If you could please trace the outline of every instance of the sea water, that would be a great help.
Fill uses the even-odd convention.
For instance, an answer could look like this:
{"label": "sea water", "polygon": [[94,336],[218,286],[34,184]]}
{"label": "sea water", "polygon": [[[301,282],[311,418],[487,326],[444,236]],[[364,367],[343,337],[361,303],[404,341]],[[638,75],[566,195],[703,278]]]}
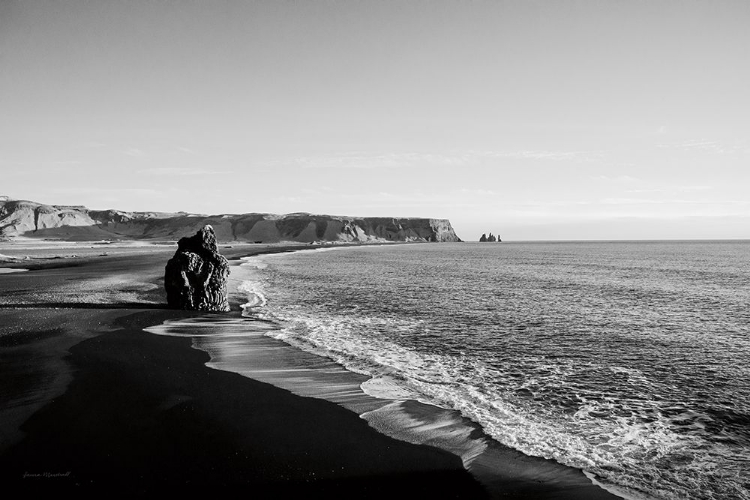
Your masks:
{"label": "sea water", "polygon": [[242,266],[251,271],[241,290],[249,296],[244,313],[279,324],[266,334],[329,358],[348,369],[371,377],[361,385],[370,395],[399,400],[414,400],[457,411],[481,426],[494,439],[527,455],[547,458],[584,470],[591,478],[632,494],[671,499],[750,499],[750,242],[589,242],[384,245],[251,257]]}

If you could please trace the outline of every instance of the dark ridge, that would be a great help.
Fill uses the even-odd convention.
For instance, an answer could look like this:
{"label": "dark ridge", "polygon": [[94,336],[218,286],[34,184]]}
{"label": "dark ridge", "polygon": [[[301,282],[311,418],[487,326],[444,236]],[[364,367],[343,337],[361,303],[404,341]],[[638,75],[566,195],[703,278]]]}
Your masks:
{"label": "dark ridge", "polygon": [[307,227],[310,222],[310,218],[306,217],[305,218],[299,217],[288,217],[290,218],[281,219],[276,221],[276,226],[281,234],[285,236],[291,235],[294,238],[298,237]]}
{"label": "dark ridge", "polygon": [[324,236],[327,229],[328,224],[328,220],[318,220],[320,221],[316,221],[316,237],[320,240],[322,240]]}

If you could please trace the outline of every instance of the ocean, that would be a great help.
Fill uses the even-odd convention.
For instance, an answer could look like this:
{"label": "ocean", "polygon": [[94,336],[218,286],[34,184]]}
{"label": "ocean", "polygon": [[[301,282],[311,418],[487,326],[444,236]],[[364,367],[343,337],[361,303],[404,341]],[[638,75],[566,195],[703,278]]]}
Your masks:
{"label": "ocean", "polygon": [[[245,258],[241,291],[249,297],[243,313],[274,325],[264,334],[326,358],[363,376],[362,389],[374,397],[419,401],[437,409],[459,412],[499,443],[530,456],[542,457],[583,470],[590,478],[626,496],[637,498],[696,499],[750,499],[750,241],[708,242],[579,242],[418,244],[350,247]],[[388,411],[384,410],[370,423],[387,427]]]}

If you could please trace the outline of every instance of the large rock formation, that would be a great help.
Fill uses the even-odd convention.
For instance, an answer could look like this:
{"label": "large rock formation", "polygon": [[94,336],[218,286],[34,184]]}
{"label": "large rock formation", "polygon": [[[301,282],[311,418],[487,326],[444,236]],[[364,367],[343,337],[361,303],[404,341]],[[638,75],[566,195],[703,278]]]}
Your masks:
{"label": "large rock formation", "polygon": [[165,268],[165,286],[169,307],[180,309],[220,312],[230,311],[227,292],[227,281],[229,270],[227,259],[218,253],[216,237],[214,230],[210,225],[206,225],[193,236],[181,238],[178,243],[178,249],[173,258],[169,260]]}
{"label": "large rock formation", "polygon": [[183,213],[127,212],[112,210],[96,211],[82,207],[44,205],[34,202],[13,200],[0,196],[0,237],[27,237],[68,240],[120,240],[137,239],[174,240],[183,234],[195,232],[207,224],[213,227],[217,237],[222,241],[236,241],[269,243],[280,242],[363,242],[406,241],[455,242],[460,241],[447,219],[410,218],[356,217],[321,215],[302,213],[282,215],[249,213],[245,214],[203,215]]}
{"label": "large rock formation", "polygon": [[93,239],[102,239],[103,232],[98,229],[96,221],[90,217],[85,207],[75,206],[51,206],[23,200],[14,200],[4,196],[0,196],[0,236],[7,237],[36,234],[47,234],[54,233],[58,237],[65,239],[89,239],[84,236],[89,236]]}

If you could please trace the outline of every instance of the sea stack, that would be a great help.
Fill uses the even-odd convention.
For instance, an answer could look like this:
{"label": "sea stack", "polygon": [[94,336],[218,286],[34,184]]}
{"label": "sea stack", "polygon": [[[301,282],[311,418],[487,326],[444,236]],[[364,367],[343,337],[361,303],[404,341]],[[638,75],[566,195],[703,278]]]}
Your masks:
{"label": "sea stack", "polygon": [[178,243],[178,249],[174,256],[168,262],[165,268],[165,286],[169,308],[193,310],[215,312],[225,312],[230,310],[227,292],[227,280],[229,273],[228,259],[219,254],[214,230],[211,225],[206,225],[193,236],[181,238]]}

